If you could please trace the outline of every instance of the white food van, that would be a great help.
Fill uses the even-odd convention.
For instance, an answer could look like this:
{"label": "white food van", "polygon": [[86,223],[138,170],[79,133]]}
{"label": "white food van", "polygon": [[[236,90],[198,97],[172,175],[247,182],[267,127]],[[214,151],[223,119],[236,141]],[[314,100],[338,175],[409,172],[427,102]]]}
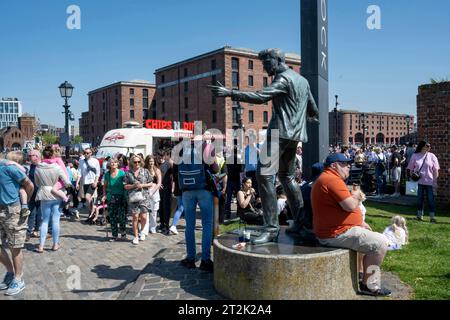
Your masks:
{"label": "white food van", "polygon": [[97,150],[95,157],[98,159],[103,159],[107,157],[114,157],[120,154],[122,154],[128,157],[132,153],[137,154],[142,153],[145,157],[156,153],[164,143],[177,142],[183,137],[187,138],[192,136],[192,132],[187,130],[157,129],[150,129],[139,127],[135,127],[128,125],[131,127],[111,130],[105,134],[100,145]]}

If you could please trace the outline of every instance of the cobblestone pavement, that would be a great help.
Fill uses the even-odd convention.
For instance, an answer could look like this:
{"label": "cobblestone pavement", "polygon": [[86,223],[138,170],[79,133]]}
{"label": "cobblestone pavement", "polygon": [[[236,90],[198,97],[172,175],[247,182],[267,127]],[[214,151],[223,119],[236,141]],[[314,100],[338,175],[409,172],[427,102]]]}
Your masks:
{"label": "cobblestone pavement", "polygon": [[[61,223],[61,242],[62,248],[56,252],[51,251],[52,239],[47,240],[44,253],[40,254],[33,251],[37,247],[38,239],[32,239],[26,245],[24,251],[25,260],[24,277],[26,287],[24,291],[15,297],[7,297],[0,293],[0,300],[16,300],[29,299],[33,300],[50,299],[54,300],[105,299],[116,299],[127,296],[128,288],[134,289],[136,285],[131,286],[142,272],[152,271],[152,281],[156,284],[158,279],[164,279],[164,286],[159,293],[158,298],[188,298],[190,290],[185,294],[179,290],[175,296],[175,282],[178,282],[178,288],[189,288],[190,283],[199,284],[198,288],[204,288],[198,292],[208,298],[213,294],[206,294],[206,287],[212,288],[212,274],[203,274],[194,270],[189,276],[178,263],[184,256],[185,251],[184,238],[184,220],[180,220],[179,234],[169,236],[158,234],[149,235],[145,241],[136,246],[131,243],[131,228],[128,229],[128,241],[109,242],[106,236],[105,227],[88,225],[81,222],[72,221],[62,218]],[[2,278],[6,269],[0,264],[0,275]],[[151,286],[147,285],[146,292],[138,295],[148,295]],[[79,273],[80,283],[78,288],[76,279]],[[86,214],[81,214],[81,221],[86,218]]]}

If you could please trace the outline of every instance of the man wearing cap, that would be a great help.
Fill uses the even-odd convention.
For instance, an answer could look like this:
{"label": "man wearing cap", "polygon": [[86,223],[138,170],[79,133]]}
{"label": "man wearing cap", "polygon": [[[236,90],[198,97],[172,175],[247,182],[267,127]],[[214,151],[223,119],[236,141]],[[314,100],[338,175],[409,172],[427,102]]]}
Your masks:
{"label": "man wearing cap", "polygon": [[350,165],[352,160],[339,153],[335,153],[328,156],[325,162],[325,170],[316,181],[313,186],[311,195],[313,212],[313,230],[320,244],[325,246],[349,249],[366,254],[363,262],[364,268],[364,275],[360,282],[360,291],[365,294],[377,296],[387,296],[391,294],[389,290],[381,287],[380,274],[380,267],[387,251],[388,243],[384,235],[369,230],[363,219],[359,206],[362,199],[360,189],[350,192],[344,181],[349,177]]}
{"label": "man wearing cap", "polygon": [[299,216],[303,203],[299,185],[295,182],[296,156],[298,142],[308,142],[306,126],[307,121],[318,122],[318,109],[312,95],[308,81],[298,73],[289,68],[286,64],[284,53],[279,49],[267,49],[260,52],[258,56],[263,63],[264,70],[274,79],[270,85],[257,92],[248,92],[227,89],[221,85],[217,86],[209,86],[216,97],[231,97],[233,101],[239,101],[257,104],[262,104],[269,101],[273,103],[273,113],[267,132],[266,141],[260,149],[263,155],[267,155],[267,157],[260,155],[257,168],[258,189],[262,202],[264,222],[264,230],[258,238],[252,240],[252,244],[261,244],[273,241],[277,241],[280,229],[279,224],[276,192],[273,177],[276,172],[286,194],[288,203],[295,217]]}

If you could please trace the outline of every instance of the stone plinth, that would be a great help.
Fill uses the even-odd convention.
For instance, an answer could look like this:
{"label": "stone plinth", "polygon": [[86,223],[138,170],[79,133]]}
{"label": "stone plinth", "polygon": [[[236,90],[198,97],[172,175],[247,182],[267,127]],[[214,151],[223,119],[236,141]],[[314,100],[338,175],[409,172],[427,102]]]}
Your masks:
{"label": "stone plinth", "polygon": [[219,236],[214,242],[214,284],[217,291],[227,298],[239,300],[302,300],[339,299],[356,299],[357,282],[356,253],[349,250],[320,247],[307,247],[296,243],[295,238],[286,235],[283,227],[278,242],[261,245],[247,245],[243,250],[239,251],[231,247],[238,242],[237,234],[227,234]]}

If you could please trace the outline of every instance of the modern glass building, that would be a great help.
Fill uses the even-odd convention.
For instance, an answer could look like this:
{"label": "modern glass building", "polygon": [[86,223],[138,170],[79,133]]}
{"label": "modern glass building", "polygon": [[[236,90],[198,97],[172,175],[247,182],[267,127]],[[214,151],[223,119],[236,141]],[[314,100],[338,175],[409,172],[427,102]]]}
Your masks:
{"label": "modern glass building", "polygon": [[0,98],[0,129],[11,126],[15,126],[18,127],[18,119],[22,114],[22,103],[16,98]]}

